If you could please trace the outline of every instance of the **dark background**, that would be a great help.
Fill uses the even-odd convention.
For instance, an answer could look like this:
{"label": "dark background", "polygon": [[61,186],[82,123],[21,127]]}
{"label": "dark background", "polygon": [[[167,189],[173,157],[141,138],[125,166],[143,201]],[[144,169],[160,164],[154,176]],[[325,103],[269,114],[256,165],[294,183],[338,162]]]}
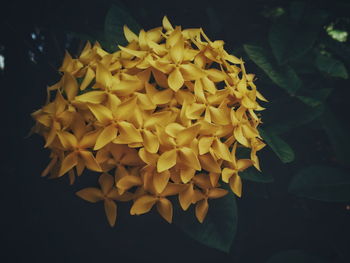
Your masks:
{"label": "dark background", "polygon": [[[76,56],[84,43],[69,32],[87,33],[96,32],[103,29],[104,17],[113,1],[14,1],[1,4],[1,33],[0,52],[5,58],[5,69],[0,71],[1,83],[1,127],[2,133],[1,184],[1,231],[0,262],[207,262],[223,262],[246,263],[264,262],[275,253],[290,249],[302,250],[319,256],[331,262],[350,262],[349,213],[345,203],[329,203],[298,198],[287,193],[286,189],[292,173],[310,159],[310,149],[321,148],[315,154],[319,163],[333,163],[326,135],[318,130],[310,130],[289,135],[290,141],[296,142],[297,162],[283,165],[276,157],[263,158],[268,149],[262,150],[263,169],[273,172],[275,182],[262,187],[250,182],[245,182],[245,193],[238,202],[239,216],[238,231],[229,254],[206,247],[189,238],[174,225],[169,225],[155,213],[137,217],[128,215],[129,204],[119,206],[116,228],[110,228],[105,217],[102,204],[91,205],[73,195],[76,191],[91,183],[80,179],[74,186],[69,186],[67,177],[52,181],[39,176],[48,161],[48,151],[43,149],[43,139],[36,135],[25,138],[33,124],[30,113],[45,104],[46,86],[55,83],[58,79],[57,69],[62,61],[65,48]],[[181,2],[123,1],[128,10],[145,30],[161,25],[162,16],[166,14],[172,23],[185,27],[203,27],[211,38],[225,40],[227,48],[247,59],[240,46],[266,36],[270,20],[261,14],[279,6],[286,6],[288,1],[257,1],[191,1]],[[348,107],[349,81],[338,82],[343,88],[330,104],[347,126],[349,122],[346,111]],[[342,4],[347,1],[312,1],[313,6],[329,10],[334,18],[347,16],[350,12]],[[206,10],[214,5],[221,19],[218,23]],[[258,80],[257,85],[263,94],[269,94],[268,87]],[[250,72],[256,72],[256,66],[249,60],[247,66]],[[30,36],[35,33],[35,40]]]}

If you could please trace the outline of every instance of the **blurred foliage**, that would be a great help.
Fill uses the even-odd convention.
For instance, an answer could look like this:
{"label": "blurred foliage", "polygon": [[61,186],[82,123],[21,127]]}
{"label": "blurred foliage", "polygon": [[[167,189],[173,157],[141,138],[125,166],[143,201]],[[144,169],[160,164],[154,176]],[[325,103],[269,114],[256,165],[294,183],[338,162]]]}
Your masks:
{"label": "blurred foliage", "polygon": [[[269,101],[263,106],[267,108],[262,113],[262,135],[268,146],[261,154],[262,174],[249,169],[241,174],[244,184],[243,200],[227,199],[213,200],[210,204],[208,217],[203,225],[194,225],[193,211],[189,211],[184,218],[175,218],[178,227],[195,239],[206,245],[225,251],[231,250],[231,257],[240,262],[255,262],[248,259],[256,258],[251,247],[244,248],[239,244],[250,244],[257,236],[258,227],[263,240],[265,255],[261,257],[267,262],[349,262],[350,256],[345,242],[326,238],[328,228],[333,230],[336,225],[321,225],[322,221],[337,222],[336,216],[343,215],[346,206],[350,201],[350,142],[349,138],[350,126],[347,113],[349,93],[350,48],[348,34],[350,30],[350,20],[348,16],[350,5],[346,0],[335,3],[321,2],[316,5],[305,1],[257,1],[252,4],[241,4],[231,8],[207,1],[201,6],[188,2],[186,6],[175,6],[165,9],[157,4],[125,1],[101,1],[99,9],[81,4],[82,19],[61,24],[62,17],[45,18],[52,24],[40,24],[33,30],[37,38],[23,40],[28,48],[32,63],[47,71],[42,82],[50,84],[55,81],[58,66],[66,49],[78,55],[87,39],[93,42],[97,40],[109,51],[117,44],[126,44],[122,32],[122,25],[126,24],[136,32],[143,24],[145,29],[158,25],[162,16],[167,15],[174,24],[181,24],[185,27],[203,27],[208,30],[210,39],[223,39],[228,49],[242,57],[248,71],[256,74],[256,84]],[[291,222],[298,212],[311,223],[322,243],[336,255],[323,254],[319,258],[299,249],[279,252],[266,246],[278,247],[280,240],[267,241],[269,233],[264,232],[265,225],[255,218],[264,218],[278,224],[279,217],[274,213],[277,206]],[[291,236],[306,230],[288,221],[287,225],[276,225],[269,229],[277,229],[279,237]],[[272,209],[263,212],[258,206],[267,199]],[[54,14],[64,13],[67,4],[62,7],[53,5]],[[10,32],[19,31],[9,23]],[[23,91],[27,97],[34,96],[28,91]],[[287,244],[303,243],[300,239]],[[5,43],[5,56],[10,44]],[[254,201],[257,208],[247,205]],[[45,51],[39,51],[40,44]],[[26,98],[24,105],[29,103]]]}

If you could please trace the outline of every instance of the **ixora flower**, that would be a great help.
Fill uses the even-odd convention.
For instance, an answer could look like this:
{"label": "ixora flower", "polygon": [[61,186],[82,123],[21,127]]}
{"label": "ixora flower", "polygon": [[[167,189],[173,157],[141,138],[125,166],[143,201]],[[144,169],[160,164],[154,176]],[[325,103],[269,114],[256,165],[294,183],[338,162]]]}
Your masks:
{"label": "ixora flower", "polygon": [[[259,160],[256,153],[265,146],[257,128],[261,121],[259,111],[263,110],[256,100],[267,101],[257,90],[254,84],[254,75],[247,73],[242,60],[225,52],[223,41],[211,41],[200,28],[183,29],[179,26],[173,27],[165,16],[162,26],[148,31],[141,30],[138,35],[124,25],[124,33],[129,44],[125,47],[119,46],[119,51],[112,53],[105,52],[99,44],[87,44],[78,58],[72,58],[67,52],[60,70],[62,77],[59,82],[48,88],[48,100],[46,105],[32,114],[36,122],[33,130],[45,138],[45,147],[51,150],[51,161],[41,175],[56,178],[68,175],[72,185],[76,176],[81,176],[85,168],[100,173],[98,181],[101,188],[89,187],[76,192],[78,196],[92,203],[103,201],[109,225],[114,226],[117,214],[117,202],[132,201],[130,215],[147,214],[154,206],[166,221],[172,222],[174,196],[178,198],[181,208],[186,211],[191,205],[195,205],[195,215],[200,222],[204,222],[211,199],[221,198],[229,192],[223,186],[228,184],[236,196],[242,196],[242,186],[240,173],[252,165],[260,171]],[[250,150],[250,158],[239,159],[236,153],[241,147]]]}

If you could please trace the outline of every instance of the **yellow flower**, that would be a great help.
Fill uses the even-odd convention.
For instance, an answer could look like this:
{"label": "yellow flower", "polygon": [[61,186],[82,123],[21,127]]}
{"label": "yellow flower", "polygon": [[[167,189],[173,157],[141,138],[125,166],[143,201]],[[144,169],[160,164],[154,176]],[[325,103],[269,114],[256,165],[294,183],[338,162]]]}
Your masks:
{"label": "yellow flower", "polygon": [[117,215],[117,206],[115,202],[116,200],[121,201],[127,201],[132,198],[130,193],[125,193],[121,196],[114,186],[114,180],[112,176],[108,174],[102,174],[99,178],[100,189],[93,187],[86,188],[81,190],[76,193],[79,197],[89,202],[94,203],[101,201],[104,201],[104,207],[107,218],[110,225],[114,227]]}
{"label": "yellow flower", "polygon": [[[71,185],[76,175],[81,176],[85,168],[102,174],[99,179],[101,189],[92,187],[81,190],[76,194],[89,202],[104,201],[107,218],[111,226],[115,225],[117,201],[134,201],[129,214],[138,215],[146,213],[155,206],[162,217],[168,222],[172,222],[173,205],[167,196],[177,195],[181,208],[186,211],[193,203],[198,221],[203,223],[209,208],[209,200],[223,197],[228,192],[222,187],[227,183],[239,198],[242,193],[242,182],[239,174],[251,165],[260,170],[257,152],[264,147],[258,128],[261,122],[261,114],[255,113],[263,110],[258,101],[267,101],[257,89],[254,83],[254,74],[247,73],[243,61],[226,51],[222,40],[211,41],[201,28],[185,29],[171,24],[165,16],[160,27],[135,33],[124,25],[124,33],[129,44],[112,53],[107,52],[96,42],[93,46],[88,42],[78,58],[72,58],[67,52],[60,70],[63,78],[47,89],[48,96],[46,105],[31,115],[37,121],[33,130],[45,138],[45,147],[51,150],[50,162],[41,175],[56,178],[68,174]],[[236,148],[242,147],[250,150],[250,159],[237,159]]]}

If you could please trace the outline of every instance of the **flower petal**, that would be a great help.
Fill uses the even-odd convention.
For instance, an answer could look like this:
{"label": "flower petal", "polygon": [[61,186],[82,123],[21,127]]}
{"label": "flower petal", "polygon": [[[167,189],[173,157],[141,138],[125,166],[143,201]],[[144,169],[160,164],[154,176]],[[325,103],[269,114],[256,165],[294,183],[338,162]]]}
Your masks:
{"label": "flower petal", "polygon": [[194,194],[193,184],[187,184],[185,189],[181,192],[180,191],[178,198],[179,196],[179,202],[183,210],[187,210],[191,204],[193,200]]}
{"label": "flower petal", "polygon": [[221,169],[219,164],[217,162],[212,156],[210,153],[206,153],[206,154],[198,156],[202,169],[203,169],[209,172],[217,173],[221,173]]}
{"label": "flower petal", "polygon": [[100,166],[93,155],[90,151],[79,151],[79,155],[81,156],[84,161],[87,168],[93,171],[102,172],[102,170]]}
{"label": "flower petal", "polygon": [[214,188],[209,190],[208,197],[212,199],[220,198],[226,195],[227,193],[228,195],[228,191],[224,189],[218,188]]}
{"label": "flower petal", "polygon": [[58,177],[62,176],[70,170],[75,166],[76,166],[78,161],[78,157],[76,152],[72,152],[69,154],[63,159],[59,173]]}
{"label": "flower petal", "polygon": [[224,168],[222,171],[222,178],[223,182],[228,183],[229,183],[230,178],[236,173],[238,172],[230,168]]}
{"label": "flower petal", "polygon": [[119,193],[123,193],[131,188],[135,186],[139,186],[142,185],[142,181],[140,177],[138,176],[130,175],[126,175],[119,179],[117,183],[117,188],[121,190],[123,190]]}
{"label": "flower petal", "polygon": [[138,215],[146,213],[150,211],[158,199],[156,197],[148,195],[144,195],[135,200],[135,201],[131,208],[130,213],[132,215]]}
{"label": "flower petal", "polygon": [[157,153],[159,148],[159,141],[157,136],[150,131],[146,130],[143,130],[143,144],[146,150],[151,153]]}
{"label": "flower petal", "polygon": [[95,72],[89,67],[88,67],[83,81],[80,86],[80,90],[85,90],[86,88],[92,81],[95,77]]}
{"label": "flower petal", "polygon": [[196,154],[194,152],[191,148],[185,147],[181,147],[179,152],[180,162],[185,165],[199,171],[201,170],[201,166]]}
{"label": "flower petal", "polygon": [[117,136],[118,129],[116,128],[114,124],[111,124],[103,129],[101,133],[98,135],[95,146],[94,145],[94,150],[98,150],[114,140]]}
{"label": "flower petal", "polygon": [[155,189],[157,193],[159,193],[163,192],[169,181],[170,177],[170,172],[167,170],[161,173],[154,173],[153,176],[153,184]]}
{"label": "flower petal", "polygon": [[87,102],[97,104],[102,103],[106,98],[106,92],[98,90],[93,90],[95,91],[90,91],[78,96],[76,96],[74,100],[76,101],[83,102]]}
{"label": "flower petal", "polygon": [[104,199],[103,194],[100,189],[93,187],[87,187],[89,188],[85,188],[77,192],[76,191],[76,195],[85,200],[92,203],[95,203]]}
{"label": "flower petal", "polygon": [[177,91],[182,87],[184,83],[184,79],[179,69],[180,68],[175,68],[170,74],[168,77],[168,84],[171,89],[176,92]]}
{"label": "flower petal", "polygon": [[239,197],[241,197],[242,193],[242,182],[240,176],[238,174],[234,174],[230,179],[229,184],[233,193],[234,193]]}
{"label": "flower petal", "polygon": [[182,146],[191,144],[194,139],[196,138],[201,127],[201,125],[200,124],[196,124],[189,127],[178,132],[176,136],[176,141],[178,146]]}
{"label": "flower petal", "polygon": [[114,182],[114,177],[112,175],[104,173],[100,176],[98,181],[99,183],[103,194],[106,195],[110,192],[114,185],[115,181]]}
{"label": "flower petal", "polygon": [[157,209],[160,215],[169,223],[173,222],[172,221],[173,213],[173,208],[172,204],[168,199],[164,198],[160,198],[157,203]]}
{"label": "flower petal", "polygon": [[116,203],[112,200],[108,199],[105,199],[104,203],[104,207],[107,219],[111,227],[113,227],[115,225],[117,214],[117,207]]}
{"label": "flower petal", "polygon": [[157,162],[157,172],[160,173],[171,168],[171,167],[175,166],[177,158],[177,150],[175,149],[164,152],[164,153],[161,154]]}
{"label": "flower petal", "polygon": [[111,110],[104,106],[100,104],[92,104],[91,103],[87,104],[88,107],[97,120],[103,124],[106,124],[113,120],[113,116]]}
{"label": "flower petal", "polygon": [[202,155],[209,152],[209,150],[214,140],[214,137],[210,136],[204,136],[199,139],[198,147],[199,149],[199,154]]}
{"label": "flower petal", "polygon": [[207,199],[202,199],[204,200],[200,200],[196,205],[195,212],[197,218],[200,223],[204,223],[203,222],[207,214],[209,206],[208,203]]}

